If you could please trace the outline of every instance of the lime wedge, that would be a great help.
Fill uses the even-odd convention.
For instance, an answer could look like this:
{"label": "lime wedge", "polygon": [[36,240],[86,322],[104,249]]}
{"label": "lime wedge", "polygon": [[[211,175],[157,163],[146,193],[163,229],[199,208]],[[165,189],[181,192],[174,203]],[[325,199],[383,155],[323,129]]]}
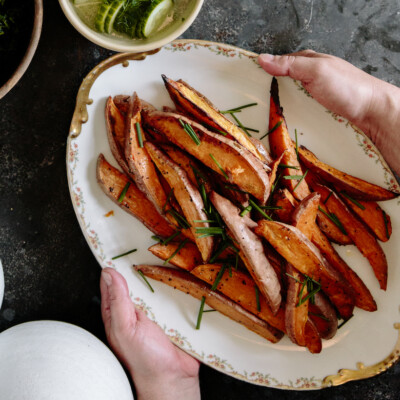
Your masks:
{"label": "lime wedge", "polygon": [[105,31],[105,21],[107,17],[108,13],[112,6],[112,4],[108,4],[107,2],[103,2],[103,3],[98,10],[95,21],[95,27],[99,32],[104,33]]}
{"label": "lime wedge", "polygon": [[[163,22],[167,16],[169,11],[173,8],[173,0],[153,0],[141,18],[140,25],[141,37],[148,37],[158,29]],[[136,33],[138,33],[138,29],[136,29]]]}
{"label": "lime wedge", "polygon": [[105,32],[110,33],[112,32],[115,20],[122,7],[126,4],[126,0],[114,0],[111,4],[111,6],[109,10],[105,19],[105,21],[104,28]]}

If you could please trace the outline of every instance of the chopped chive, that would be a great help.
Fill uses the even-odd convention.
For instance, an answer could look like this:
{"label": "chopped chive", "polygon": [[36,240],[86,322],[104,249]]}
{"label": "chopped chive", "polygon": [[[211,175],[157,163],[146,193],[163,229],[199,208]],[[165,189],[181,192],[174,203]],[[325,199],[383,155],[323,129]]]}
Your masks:
{"label": "chopped chive", "polygon": [[206,233],[204,234],[203,234],[199,236],[196,237],[198,238],[203,238],[216,236],[216,234],[212,233]]}
{"label": "chopped chive", "polygon": [[297,307],[301,305],[303,303],[301,302],[302,298],[303,292],[305,288],[307,285],[307,279],[305,278],[300,289],[299,296],[298,294],[299,300],[299,301],[297,305],[295,306]]}
{"label": "chopped chive", "polygon": [[200,329],[200,328],[202,317],[204,310],[205,300],[205,296],[203,296],[201,300],[201,302],[199,312],[198,314],[196,328],[197,330]]}
{"label": "chopped chive", "polygon": [[193,220],[193,222],[200,223],[216,223],[216,221],[215,220],[207,219],[205,220]]}
{"label": "chopped chive", "polygon": [[302,180],[304,177],[304,175],[286,175],[282,177],[283,179],[290,180]]}
{"label": "chopped chive", "polygon": [[286,168],[299,170],[301,168],[294,166],[292,166],[284,164],[279,164],[278,167],[282,168]]}
{"label": "chopped chive", "polygon": [[169,257],[164,261],[164,265],[165,265],[183,248],[189,240],[187,237],[186,239],[181,242],[177,248],[170,257]]}
{"label": "chopped chive", "polygon": [[310,311],[309,310],[309,314],[314,316],[317,317],[318,317],[328,322],[330,322],[330,319],[321,314],[314,313]]}
{"label": "chopped chive", "polygon": [[139,275],[141,275],[141,276],[148,286],[152,293],[153,292],[154,294],[154,290],[144,274],[141,270],[138,270]]}
{"label": "chopped chive", "polygon": [[342,195],[348,199],[358,207],[363,210],[365,210],[365,206],[364,206],[344,192],[341,192]]}
{"label": "chopped chive", "polygon": [[294,188],[293,190],[294,192],[297,188],[305,178],[308,172],[308,168],[302,177],[298,182]]}
{"label": "chopped chive", "polygon": [[339,329],[349,321],[353,316],[353,314],[349,319],[345,320],[340,324],[338,325],[337,329]]}
{"label": "chopped chive", "polygon": [[210,130],[212,130],[217,132],[223,135],[223,136],[227,136],[227,133],[223,131],[213,127],[210,125],[203,122],[202,121],[202,125],[206,128]]}
{"label": "chopped chive", "polygon": [[[229,246],[234,252],[238,254],[239,252],[239,250],[235,247],[233,243],[230,243]],[[235,239],[229,238],[233,240]],[[235,242],[237,243],[236,240]]]}
{"label": "chopped chive", "polygon": [[239,255],[240,254],[236,253],[235,262],[235,269],[237,272],[238,268],[238,263]]}
{"label": "chopped chive", "polygon": [[130,182],[127,182],[120,195],[118,199],[118,202],[121,203],[124,199],[129,188],[130,184]]}
{"label": "chopped chive", "polygon": [[165,211],[165,209],[171,198],[174,190],[174,188],[171,188],[171,189],[168,195],[165,203],[162,208],[162,213],[166,212]]}
{"label": "chopped chive", "polygon": [[199,181],[201,180],[206,181],[207,180],[203,173],[196,168],[191,164],[190,165],[190,166],[195,176],[198,186],[199,186],[203,183]]}
{"label": "chopped chive", "polygon": [[270,220],[272,220],[272,218],[263,211],[258,204],[257,204],[251,199],[249,199],[249,201],[250,205],[254,207],[257,211],[267,219]]}
{"label": "chopped chive", "polygon": [[143,140],[141,128],[139,122],[136,122],[135,127],[136,125],[136,130],[138,139],[139,147],[142,148],[143,148]]}
{"label": "chopped chive", "polygon": [[276,210],[281,209],[284,207],[278,206],[260,206],[261,209],[272,210]]}
{"label": "chopped chive", "polygon": [[191,227],[191,226],[188,222],[184,216],[180,215],[177,211],[173,209],[170,209],[166,212],[168,213],[171,215],[172,215],[179,225],[181,227],[184,229],[187,229]]}
{"label": "chopped chive", "polygon": [[310,299],[310,300],[314,305],[314,297],[316,293],[320,291],[321,287],[319,285],[318,287],[314,289],[306,296],[300,300],[299,298],[299,302],[297,306],[299,306],[304,303],[308,300]]}
{"label": "chopped chive", "polygon": [[203,202],[203,203],[206,208],[207,204],[207,196],[204,184],[201,184],[199,188],[199,191],[201,195]]}
{"label": "chopped chive", "polygon": [[115,260],[122,257],[137,251],[137,249],[133,249],[131,250],[126,252],[118,255],[111,258],[111,260]]}
{"label": "chopped chive", "polygon": [[164,241],[163,240],[161,237],[154,235],[150,237],[152,238],[152,239],[160,243]]}
{"label": "chopped chive", "polygon": [[196,227],[195,229],[197,234],[219,235],[222,235],[224,229],[220,227]]}
{"label": "chopped chive", "polygon": [[325,211],[319,206],[318,209],[325,215],[340,229],[343,234],[347,235],[347,233],[345,229],[340,221],[337,216],[333,213],[329,213],[329,214]]}
{"label": "chopped chive", "polygon": [[229,246],[229,242],[228,241],[224,241],[220,243],[220,244],[213,255],[212,256],[209,261],[209,263],[213,263],[224,250]]}
{"label": "chopped chive", "polygon": [[260,301],[259,294],[259,290],[257,286],[254,287],[255,291],[256,299],[257,307],[257,311],[261,311]]}
{"label": "chopped chive", "polygon": [[232,277],[232,267],[229,263],[229,277]]}
{"label": "chopped chive", "polygon": [[285,273],[285,274],[295,280],[296,282],[301,283],[302,283],[302,282],[292,275],[288,273]]}
{"label": "chopped chive", "polygon": [[232,113],[231,115],[241,129],[250,137],[252,136],[248,131],[243,125],[240,121],[235,115],[235,114]]}
{"label": "chopped chive", "polygon": [[249,194],[249,193],[238,188],[236,188],[232,185],[225,185],[224,187],[230,190],[245,194]]}
{"label": "chopped chive", "polygon": [[250,205],[246,207],[240,212],[239,216],[240,214],[240,217],[243,217],[252,210],[252,206]]}
{"label": "chopped chive", "polygon": [[282,124],[283,120],[282,120],[278,122],[274,125],[274,127],[270,129],[267,133],[263,135],[260,139],[261,140],[272,133],[273,132]]}
{"label": "chopped chive", "polygon": [[282,175],[281,172],[275,180],[271,188],[270,197],[271,199],[271,196],[275,189]]}
{"label": "chopped chive", "polygon": [[164,244],[162,245],[166,245],[170,242],[176,237],[180,234],[180,231],[177,231],[169,237],[160,243]]}
{"label": "chopped chive", "polygon": [[248,104],[231,109],[223,111],[220,111],[221,114],[230,113],[238,112],[243,109],[246,108],[258,105],[258,103],[250,103]]}
{"label": "chopped chive", "polygon": [[382,210],[385,226],[385,231],[387,239],[391,238],[390,237],[388,226],[388,221],[386,212],[383,210]]}
{"label": "chopped chive", "polygon": [[180,118],[179,121],[181,125],[185,131],[191,138],[196,144],[196,145],[200,145],[201,143],[200,139],[194,131],[192,127],[188,123],[184,123]]}
{"label": "chopped chive", "polygon": [[256,132],[254,133],[259,133],[259,130],[253,128],[245,127],[244,127],[247,131]]}
{"label": "chopped chive", "polygon": [[216,165],[220,170],[226,179],[229,180],[229,178],[225,171],[222,167],[221,165],[215,158],[212,154],[209,154],[209,155],[212,159]]}
{"label": "chopped chive", "polygon": [[324,204],[326,204],[330,197],[332,196],[333,192],[334,191],[330,191],[329,195],[327,197],[323,203]]}
{"label": "chopped chive", "polygon": [[203,313],[211,312],[215,312],[218,310],[212,309],[208,310],[204,310]]}
{"label": "chopped chive", "polygon": [[297,159],[299,160],[298,149],[298,140],[297,133],[297,129],[295,129],[295,146]]}
{"label": "chopped chive", "polygon": [[211,291],[215,291],[225,271],[226,267],[225,263],[221,268],[211,288]]}

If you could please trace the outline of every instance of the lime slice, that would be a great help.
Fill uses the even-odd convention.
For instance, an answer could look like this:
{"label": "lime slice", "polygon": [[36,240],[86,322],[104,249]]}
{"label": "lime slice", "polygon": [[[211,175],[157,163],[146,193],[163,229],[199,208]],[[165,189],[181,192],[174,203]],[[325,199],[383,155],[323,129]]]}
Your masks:
{"label": "lime slice", "polygon": [[115,0],[111,3],[111,7],[109,10],[105,19],[104,29],[105,31],[106,32],[110,34],[112,31],[114,24],[116,18],[121,9],[125,4],[127,0]]}
{"label": "lime slice", "polygon": [[169,11],[173,8],[173,0],[153,0],[150,5],[145,11],[142,17],[140,22],[141,32],[141,36],[147,38],[158,29],[163,22],[167,16]]}
{"label": "lime slice", "polygon": [[75,9],[80,19],[87,25],[92,29],[94,29],[95,20],[96,18],[99,7],[103,1],[97,0],[75,0]]}
{"label": "lime slice", "polygon": [[105,31],[105,21],[107,17],[108,13],[112,6],[112,4],[108,4],[107,2],[103,2],[98,11],[95,21],[95,27],[99,32],[104,33]]}

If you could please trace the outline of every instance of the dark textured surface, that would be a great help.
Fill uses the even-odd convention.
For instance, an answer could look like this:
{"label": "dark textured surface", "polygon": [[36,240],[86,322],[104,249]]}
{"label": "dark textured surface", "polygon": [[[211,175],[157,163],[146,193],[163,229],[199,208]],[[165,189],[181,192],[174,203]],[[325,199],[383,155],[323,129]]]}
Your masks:
{"label": "dark textured surface", "polygon": [[[4,303],[0,313],[0,331],[24,321],[39,319],[58,319],[76,324],[105,339],[100,316],[98,283],[100,270],[83,237],[74,214],[68,192],[65,165],[65,148],[67,134],[78,88],[82,79],[93,67],[112,53],[94,45],[78,34],[68,22],[55,0],[45,0],[45,19],[42,36],[37,52],[27,73],[13,90],[0,103],[0,257],[4,265],[6,290]],[[400,5],[398,0],[376,2],[371,0],[328,0],[322,1],[300,0],[206,0],[201,13],[184,37],[226,42],[257,52],[284,53],[308,48],[341,56],[373,75],[400,86],[400,29],[399,25]],[[269,389],[241,382],[203,366],[201,370],[201,386],[204,399],[355,399],[398,399],[400,395],[400,364],[378,377],[318,392],[292,392]]]}

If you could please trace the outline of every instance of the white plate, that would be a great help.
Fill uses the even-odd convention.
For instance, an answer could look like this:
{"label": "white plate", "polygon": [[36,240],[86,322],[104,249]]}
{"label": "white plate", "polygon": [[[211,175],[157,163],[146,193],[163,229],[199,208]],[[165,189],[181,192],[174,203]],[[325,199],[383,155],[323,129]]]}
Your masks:
{"label": "white plate", "polygon": [[[138,95],[158,107],[172,105],[159,75],[164,74],[174,79],[182,78],[209,98],[222,110],[257,101],[258,106],[246,109],[240,115],[243,124],[260,130],[260,135],[266,131],[269,111],[269,93],[271,78],[255,63],[256,55],[230,46],[207,42],[191,41],[177,41],[143,60],[111,66],[130,57],[126,55],[118,55],[104,62],[88,75],[82,84],[68,142],[67,165],[69,184],[72,201],[83,232],[93,253],[102,267],[113,267],[123,274],[128,283],[133,301],[147,311],[148,316],[158,323],[176,344],[210,366],[228,374],[252,383],[273,387],[293,389],[318,389],[328,384],[324,377],[334,375],[342,368],[356,369],[356,363],[361,362],[370,367],[342,378],[336,377],[330,383],[339,384],[349,379],[358,379],[374,375],[391,365],[383,359],[394,351],[398,334],[393,324],[399,321],[400,259],[400,208],[398,199],[383,203],[383,208],[392,217],[393,233],[390,241],[382,244],[389,262],[389,278],[387,292],[381,291],[368,263],[354,246],[339,247],[338,251],[367,284],[377,302],[378,312],[370,313],[357,309],[353,318],[341,328],[332,340],[324,341],[322,354],[312,355],[304,349],[294,345],[285,337],[279,344],[272,344],[218,313],[204,314],[200,331],[194,329],[200,302],[159,282],[152,282],[155,292],[151,293],[142,280],[131,268],[132,264],[150,263],[161,264],[146,249],[155,242],[151,239],[152,233],[114,204],[104,195],[96,182],[95,167],[99,153],[103,153],[108,161],[117,166],[110,152],[106,136],[104,109],[107,97],[137,91]],[[326,162],[359,177],[393,190],[399,190],[397,182],[377,151],[366,138],[343,119],[330,113],[308,96],[298,83],[283,77],[279,81],[281,101],[291,134],[297,129],[300,143],[305,145]],[[88,106],[88,120],[79,136],[80,118],[85,119],[85,103],[90,104],[89,96],[94,102]],[[137,252],[112,262],[111,257],[136,247]],[[112,209],[115,215],[108,217],[104,216]]]}
{"label": "white plate", "polygon": [[97,338],[83,329],[73,325],[56,321],[34,321],[15,326],[5,331],[0,334],[0,391],[2,399],[35,400],[133,400],[132,389],[123,368],[111,351]]}

